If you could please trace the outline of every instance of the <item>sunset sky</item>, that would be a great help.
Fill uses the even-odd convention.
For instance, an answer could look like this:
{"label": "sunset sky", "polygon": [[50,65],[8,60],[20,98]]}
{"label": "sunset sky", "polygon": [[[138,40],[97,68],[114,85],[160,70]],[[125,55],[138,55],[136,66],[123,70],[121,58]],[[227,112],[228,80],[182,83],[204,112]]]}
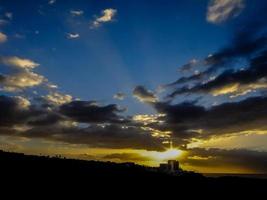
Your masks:
{"label": "sunset sky", "polygon": [[267,7],[267,2],[260,0],[133,0],[0,0],[0,149],[30,154],[55,155],[59,154],[67,157],[94,160],[121,162],[132,162],[152,166],[156,166],[169,159],[178,159],[184,169],[200,172],[243,173],[267,173]]}

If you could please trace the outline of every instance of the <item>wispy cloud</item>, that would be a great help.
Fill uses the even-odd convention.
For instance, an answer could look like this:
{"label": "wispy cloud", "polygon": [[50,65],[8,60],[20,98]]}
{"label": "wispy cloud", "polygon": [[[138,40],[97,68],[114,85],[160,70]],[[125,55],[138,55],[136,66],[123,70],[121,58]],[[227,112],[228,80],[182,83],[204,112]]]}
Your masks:
{"label": "wispy cloud", "polygon": [[13,18],[13,13],[9,12],[6,12],[5,15],[5,17],[9,19],[10,20],[14,19]]}
{"label": "wispy cloud", "polygon": [[56,3],[56,0],[49,0],[48,4],[50,5],[54,5],[52,4]]}
{"label": "wispy cloud", "polygon": [[116,9],[108,8],[110,9],[106,9],[102,11],[102,15],[97,17],[95,20],[94,22],[93,20],[92,28],[95,28],[100,26],[101,24],[106,23],[112,21],[115,16],[117,12],[117,10]]}
{"label": "wispy cloud", "polygon": [[76,39],[80,37],[81,36],[77,33],[68,33],[67,36],[68,39]]}
{"label": "wispy cloud", "polygon": [[124,100],[126,96],[124,93],[120,92],[116,93],[113,97],[115,99],[120,100]]}
{"label": "wispy cloud", "polygon": [[84,14],[84,11],[80,10],[71,10],[70,12],[72,16],[80,16]]}
{"label": "wispy cloud", "polygon": [[7,35],[3,34],[5,33],[0,32],[0,43],[2,43],[6,42],[8,38]]}
{"label": "wispy cloud", "polygon": [[8,21],[4,19],[0,19],[0,26],[4,26],[4,25],[8,24]]}
{"label": "wispy cloud", "polygon": [[15,35],[14,33],[14,38],[19,39],[25,39],[26,37],[26,35],[18,33],[16,33]]}
{"label": "wispy cloud", "polygon": [[14,56],[12,57],[0,57],[0,63],[1,63],[8,66],[24,69],[32,69],[38,66],[39,66],[39,64],[33,61],[28,59],[24,59],[19,57]]}
{"label": "wispy cloud", "polygon": [[207,21],[216,24],[224,22],[233,17],[235,17],[239,15],[244,8],[245,7],[244,2],[243,0],[211,0],[211,1],[208,7],[207,17]]}

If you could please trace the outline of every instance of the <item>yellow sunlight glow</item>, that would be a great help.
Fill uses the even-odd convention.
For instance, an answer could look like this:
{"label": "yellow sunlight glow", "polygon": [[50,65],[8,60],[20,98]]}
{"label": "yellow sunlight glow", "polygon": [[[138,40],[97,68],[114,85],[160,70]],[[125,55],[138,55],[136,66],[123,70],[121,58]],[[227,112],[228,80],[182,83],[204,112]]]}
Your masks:
{"label": "yellow sunlight glow", "polygon": [[154,160],[159,161],[163,161],[172,159],[176,159],[181,156],[182,152],[181,150],[173,148],[171,148],[163,152],[151,151],[153,152],[147,152],[145,153],[146,155],[147,156]]}

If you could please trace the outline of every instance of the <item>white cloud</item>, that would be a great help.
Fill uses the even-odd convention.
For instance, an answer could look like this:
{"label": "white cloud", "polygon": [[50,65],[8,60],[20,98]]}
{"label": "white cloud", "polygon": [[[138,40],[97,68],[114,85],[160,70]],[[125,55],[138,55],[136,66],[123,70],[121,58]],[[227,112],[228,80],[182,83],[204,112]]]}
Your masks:
{"label": "white cloud", "polygon": [[102,11],[102,15],[96,18],[94,22],[93,21],[93,26],[92,26],[93,28],[98,27],[102,24],[105,23],[112,21],[117,12],[117,10],[116,9],[108,8],[110,9],[106,9]]}
{"label": "white cloud", "polygon": [[67,36],[68,39],[76,39],[80,37],[80,35],[76,33],[68,33]]}
{"label": "white cloud", "polygon": [[243,0],[211,0],[209,6],[208,5],[207,20],[209,22],[214,23],[216,24],[224,22],[231,18],[238,16],[245,6]]}
{"label": "white cloud", "polygon": [[17,33],[13,36],[17,39],[25,39],[27,37],[25,35],[18,33]]}
{"label": "white cloud", "polygon": [[55,2],[56,4],[56,0],[49,0],[48,4],[53,5]]}
{"label": "white cloud", "polygon": [[8,35],[3,34],[5,33],[0,32],[0,43],[2,43],[6,42],[8,37],[6,36]]}
{"label": "white cloud", "polygon": [[55,84],[51,83],[47,83],[46,85],[48,88],[49,89],[57,89],[59,87]]}
{"label": "white cloud", "polygon": [[80,10],[71,10],[70,12],[72,16],[80,16],[84,14],[84,11]]}
{"label": "white cloud", "polygon": [[0,58],[0,63],[1,63],[5,65],[18,68],[23,69],[32,69],[38,66],[39,66],[39,64],[34,62],[35,61],[28,60],[30,59],[25,59],[14,56],[12,57],[4,57]]}
{"label": "white cloud", "polygon": [[123,93],[120,92],[116,94],[112,97],[115,99],[120,100],[124,100],[126,96],[124,93]]}
{"label": "white cloud", "polygon": [[10,20],[14,19],[13,18],[13,13],[9,12],[6,12],[5,15],[5,17],[9,19]]}

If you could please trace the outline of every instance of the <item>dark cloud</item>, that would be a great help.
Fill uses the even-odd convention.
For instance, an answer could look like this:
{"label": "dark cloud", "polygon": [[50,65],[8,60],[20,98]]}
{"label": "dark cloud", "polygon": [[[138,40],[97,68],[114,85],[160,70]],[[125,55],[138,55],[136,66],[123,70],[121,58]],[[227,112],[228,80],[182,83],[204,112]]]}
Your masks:
{"label": "dark cloud", "polygon": [[[254,58],[258,56],[262,53],[267,50],[267,35],[266,30],[267,24],[265,20],[267,16],[264,8],[267,7],[265,3],[264,3],[259,11],[248,18],[240,21],[236,26],[233,38],[229,44],[229,45],[210,55],[201,61],[198,61],[196,66],[202,67],[203,70],[188,76],[183,76],[176,81],[172,83],[167,85],[173,87],[180,84],[199,83],[198,85],[207,80],[212,76],[217,75],[222,72],[229,69],[235,69],[237,64],[238,65],[245,62],[252,63]],[[184,92],[190,90],[188,86],[185,86],[181,88],[175,88],[175,91],[168,97],[174,97],[179,94]],[[192,69],[196,64],[196,62],[190,62],[182,66],[181,69]]]}
{"label": "dark cloud", "polygon": [[[229,68],[233,66],[234,66],[234,62],[238,62],[240,57],[241,58],[245,58],[249,59],[252,55],[262,50],[266,49],[267,41],[267,37],[265,36],[266,35],[255,38],[254,39],[255,35],[249,35],[251,32],[251,30],[247,31],[247,30],[238,34],[237,34],[236,38],[231,42],[231,46],[225,48],[214,54],[210,56],[209,56],[202,61],[202,64],[208,68],[205,71],[198,73],[188,77],[183,77],[179,79],[175,82],[175,84],[179,84],[184,83],[191,81],[196,81],[201,79],[207,77],[218,70],[222,68]],[[258,33],[256,29],[255,31],[257,33]]]}
{"label": "dark cloud", "polygon": [[63,142],[74,144],[84,144],[90,147],[111,148],[132,148],[136,149],[159,150],[165,150],[160,140],[151,136],[150,132],[143,130],[139,127],[135,126],[123,127],[119,125],[111,124],[113,125],[90,125],[86,128],[82,128],[77,126],[59,126],[61,125],[53,126],[39,127],[35,127],[30,130],[25,132],[22,136],[32,138],[34,137]]}
{"label": "dark cloud", "polygon": [[0,98],[0,111],[1,109],[0,116],[0,126],[9,126],[21,124],[26,123],[29,121],[31,116],[37,116],[41,114],[40,112],[33,109],[32,109],[30,105],[28,105],[29,101],[21,97],[11,97],[3,95],[1,95]]}
{"label": "dark cloud", "polygon": [[1,74],[0,75],[0,83],[1,83],[5,80],[5,76]]}
{"label": "dark cloud", "polygon": [[[193,138],[199,138],[204,139],[225,134],[235,134],[242,131],[253,130],[264,130],[267,128],[266,124],[267,118],[267,97],[255,97],[253,98],[249,98],[240,102],[226,103],[208,108],[196,105],[193,103],[183,103],[175,105],[172,105],[168,103],[158,103],[154,104],[155,110],[166,115],[160,118],[166,123],[152,125],[158,129],[173,131],[173,138],[179,142],[183,141],[184,143],[188,142]],[[202,133],[198,133],[200,129]]]}
{"label": "dark cloud", "polygon": [[[207,93],[220,88],[233,84],[239,84],[239,87],[242,87],[242,85],[251,84],[257,84],[263,87],[263,84],[266,83],[267,73],[267,51],[263,51],[261,54],[251,59],[250,64],[250,65],[247,69],[237,70],[229,70],[224,72],[218,76],[214,79],[203,84],[198,84],[191,88],[185,87],[180,88],[171,94],[170,93],[170,97],[173,97],[180,94],[189,93]],[[236,92],[241,89],[238,87]],[[255,89],[256,89],[257,85],[254,85]],[[253,89],[253,85],[252,88],[249,89]]]}
{"label": "dark cloud", "polygon": [[35,118],[28,122],[28,125],[33,126],[50,126],[54,124],[56,124],[62,121],[66,120],[66,117],[63,116],[57,113],[51,112],[46,112],[45,114],[45,111],[42,115],[34,117]]}
{"label": "dark cloud", "polygon": [[88,101],[73,101],[71,102],[63,105],[59,108],[60,112],[61,113],[66,116],[75,121],[80,122],[85,122],[102,123],[106,122],[115,123],[119,123],[126,122],[124,118],[118,115],[118,113],[124,111],[120,109],[119,109],[117,105],[113,104],[105,106],[100,106],[95,103],[96,102]]}
{"label": "dark cloud", "polygon": [[[162,150],[164,149],[160,139],[153,137],[150,131],[142,129],[141,125],[118,115],[117,113],[122,112],[116,105],[99,106],[93,101],[75,101],[59,106],[40,105],[36,104],[32,105],[26,98],[20,97],[10,97],[2,95],[0,98],[0,134],[7,135],[21,136],[31,138],[38,138],[74,144],[84,144],[91,147],[114,148],[129,148],[153,150]],[[84,123],[82,126],[78,123]],[[38,101],[39,103],[43,101]]]}
{"label": "dark cloud", "polygon": [[28,99],[19,96],[11,97],[3,95],[1,96],[0,97],[0,124],[1,128],[6,127],[8,128],[20,125],[21,127],[22,125],[29,126],[37,126],[51,125],[55,124],[64,119],[64,116],[61,115],[55,111],[51,110],[46,110],[38,107],[34,105],[31,105],[31,103]]}
{"label": "dark cloud", "polygon": [[242,58],[249,59],[251,56],[260,51],[266,49],[267,45],[267,38],[265,35],[257,37],[255,35],[261,30],[254,30],[253,35],[251,30],[244,30],[235,36],[235,39],[231,42],[231,46],[225,48],[214,54],[209,56],[202,61],[202,65],[206,67],[206,70],[188,77],[182,77],[173,83],[171,84],[174,85],[185,83],[192,81],[196,81],[200,80],[204,78],[208,78],[212,73],[216,72],[220,69],[224,68],[231,68],[234,64],[234,63],[239,61],[238,59]]}
{"label": "dark cloud", "polygon": [[133,91],[133,96],[137,98],[139,101],[143,102],[152,103],[150,102],[155,102],[157,101],[157,97],[156,96],[153,92],[148,90],[143,86],[136,86]]}
{"label": "dark cloud", "polygon": [[205,77],[205,75],[201,72],[199,73],[198,73],[188,77],[182,77],[174,82],[166,85],[165,87],[170,87],[175,86],[179,84],[182,84],[187,82],[196,81],[201,79]]}
{"label": "dark cloud", "polygon": [[230,168],[243,169],[248,170],[255,173],[267,173],[267,152],[263,152],[243,149],[235,149],[231,150],[219,149],[209,149],[196,148],[188,150],[187,158],[181,161],[184,164],[188,164],[192,166],[209,167],[213,167],[226,168],[224,169]]}

